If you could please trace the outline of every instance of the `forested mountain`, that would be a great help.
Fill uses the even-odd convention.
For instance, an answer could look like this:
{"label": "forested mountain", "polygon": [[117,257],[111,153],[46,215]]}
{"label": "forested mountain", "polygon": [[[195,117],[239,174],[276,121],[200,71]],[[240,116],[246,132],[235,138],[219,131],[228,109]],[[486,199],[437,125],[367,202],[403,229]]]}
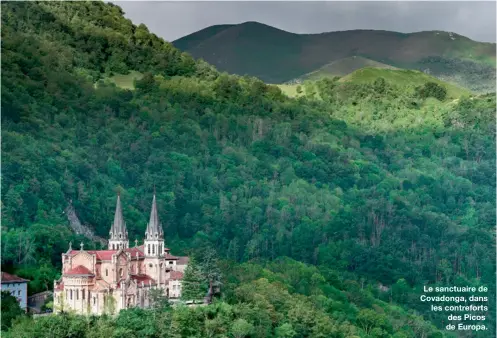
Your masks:
{"label": "forested mountain", "polygon": [[[476,42],[455,33],[438,31],[428,31],[407,34],[389,31],[357,30],[311,34],[295,34],[256,22],[247,22],[241,24],[212,26],[178,39],[172,43],[181,50],[188,52],[197,58],[202,58],[219,69],[234,74],[255,76],[269,83],[280,83],[311,76],[341,76],[368,65],[386,66],[425,71],[443,80],[452,82],[478,92],[495,92],[495,64],[496,48],[495,43]],[[354,56],[358,59],[351,62]]]}
{"label": "forested mountain", "polygon": [[[143,237],[152,190],[156,187],[159,212],[168,246],[174,253],[196,255],[201,265],[204,251],[215,248],[223,278],[222,293],[212,305],[197,309],[160,307],[150,310],[126,310],[116,318],[89,318],[70,316],[50,316],[38,319],[20,318],[1,334],[9,337],[358,337],[454,337],[441,330],[446,316],[432,311],[418,299],[424,284],[486,285],[491,290],[486,332],[470,333],[472,337],[488,337],[495,329],[495,94],[449,98],[443,84],[429,82],[415,88],[380,78],[371,83],[339,83],[339,79],[316,81],[300,98],[288,98],[277,86],[266,85],[260,79],[224,74],[202,61],[197,61],[151,33],[143,25],[134,26],[115,5],[98,2],[3,2],[2,7],[2,269],[30,279],[30,293],[50,289],[60,272],[60,259],[70,240],[84,241],[87,249],[98,245],[72,233],[63,212],[70,200],[80,220],[106,239],[118,188],[121,192],[123,210],[131,240]],[[133,70],[145,74],[130,90],[115,86],[107,78]]]}

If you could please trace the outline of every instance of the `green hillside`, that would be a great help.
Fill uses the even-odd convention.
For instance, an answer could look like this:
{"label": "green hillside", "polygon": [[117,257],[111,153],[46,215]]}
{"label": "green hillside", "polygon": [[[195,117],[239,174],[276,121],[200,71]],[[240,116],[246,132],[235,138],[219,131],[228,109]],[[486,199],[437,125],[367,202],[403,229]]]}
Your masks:
{"label": "green hillside", "polygon": [[[125,309],[116,316],[78,316],[70,313],[33,318],[22,313],[11,295],[2,292],[2,338],[126,337],[367,338],[467,337],[468,332],[446,332],[447,312],[433,312],[419,298],[425,285],[487,285],[489,300],[485,323],[485,330],[470,333],[472,337],[485,338],[495,330],[495,155],[495,94],[449,99],[442,87],[430,81],[413,88],[395,83],[395,78],[382,71],[380,78],[364,75],[356,82],[325,78],[311,83],[300,98],[289,98],[276,86],[268,85],[255,77],[228,75],[181,52],[141,26],[133,26],[118,7],[107,2],[2,2],[2,93],[1,269],[29,280],[29,294],[53,289],[53,280],[61,276],[61,255],[72,244],[83,242],[85,249],[101,249],[101,245],[73,232],[64,210],[70,202],[82,224],[86,224],[96,235],[107,239],[119,190],[131,244],[146,232],[151,197],[155,190],[167,247],[175,254],[195,257],[196,283],[185,284],[182,290],[204,296],[208,283],[222,283],[211,305],[196,308],[172,307],[161,297],[150,293],[153,309]],[[232,34],[232,26],[214,35]],[[255,24],[260,35],[267,29]]]}
{"label": "green hillside", "polygon": [[335,76],[342,77],[351,73],[359,69],[368,67],[373,68],[377,68],[396,69],[395,67],[382,63],[378,62],[359,56],[353,56],[334,61],[319,68],[319,69],[309,73],[299,78],[299,80],[318,80],[324,77],[328,77],[331,78]]}
{"label": "green hillside", "polygon": [[364,68],[355,71],[343,77],[339,80],[340,82],[355,83],[372,83],[377,79],[381,77],[390,83],[399,86],[406,86],[415,87],[423,85],[429,82],[435,82],[447,88],[448,98],[456,99],[464,95],[471,95],[470,91],[443,81],[441,81],[420,71],[406,70],[397,70],[374,68]]}
{"label": "green hillside", "polygon": [[407,34],[385,31],[359,30],[299,35],[280,30],[260,23],[250,22],[236,25],[213,26],[174,41],[174,45],[197,58],[201,58],[214,65],[220,70],[235,74],[256,76],[268,83],[281,83],[302,77],[309,73],[317,71],[322,67],[339,60],[357,56],[394,67],[428,71],[434,76],[446,79],[472,90],[482,92],[495,90],[495,44],[477,42],[454,33],[437,31],[420,32]]}
{"label": "green hillside", "polygon": [[[445,100],[453,100],[458,99],[464,96],[470,96],[473,94],[468,90],[440,80],[434,77],[418,71],[397,69],[375,68],[366,67],[358,69],[347,75],[340,78],[336,77],[336,85],[335,92],[345,91],[345,96],[350,96],[350,85],[373,85],[376,80],[380,78],[384,79],[389,85],[394,86],[400,91],[414,95],[416,88],[431,83],[435,83],[445,88],[447,92]],[[323,71],[324,76],[310,76],[302,82],[298,83],[277,85],[282,91],[286,95],[290,97],[300,97],[304,96],[310,92],[316,91],[315,98],[320,98],[319,91],[319,86],[323,79],[330,79],[331,74],[327,74]],[[366,63],[358,61],[362,64]]]}
{"label": "green hillside", "polygon": [[215,25],[202,30],[191,34],[187,36],[183,39],[176,41],[175,46],[176,47],[181,50],[188,50],[196,47],[204,41],[209,39],[226,29],[233,27],[233,25]]}
{"label": "green hillside", "polygon": [[108,77],[108,80],[112,83],[113,83],[117,86],[124,89],[134,89],[135,87],[135,81],[143,78],[143,74],[135,71],[131,71],[127,74],[118,74],[114,73]]}

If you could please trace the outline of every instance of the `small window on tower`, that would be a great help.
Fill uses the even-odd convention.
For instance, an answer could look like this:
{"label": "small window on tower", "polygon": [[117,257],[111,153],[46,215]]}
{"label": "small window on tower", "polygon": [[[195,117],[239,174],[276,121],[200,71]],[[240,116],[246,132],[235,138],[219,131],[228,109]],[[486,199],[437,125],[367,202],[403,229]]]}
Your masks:
{"label": "small window on tower", "polygon": [[106,269],[105,272],[106,276],[108,276],[108,269]]}

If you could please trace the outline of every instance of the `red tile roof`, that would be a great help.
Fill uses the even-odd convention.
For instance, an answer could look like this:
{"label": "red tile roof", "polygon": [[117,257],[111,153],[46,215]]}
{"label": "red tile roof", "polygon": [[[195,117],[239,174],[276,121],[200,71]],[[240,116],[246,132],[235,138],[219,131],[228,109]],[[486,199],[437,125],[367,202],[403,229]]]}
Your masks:
{"label": "red tile roof", "polygon": [[[112,260],[112,255],[118,252],[118,250],[88,250],[84,252],[91,254],[95,254],[98,261],[99,260],[105,260],[109,261]],[[126,252],[130,253],[131,258],[135,258],[137,253],[139,258],[145,257],[144,249],[144,245],[125,249]],[[170,253],[166,253],[165,258],[172,260],[180,259],[182,264],[186,264],[188,261],[188,257],[179,257],[168,254]],[[70,255],[74,255],[82,251],[79,250],[73,250],[69,252]],[[167,252],[170,250],[171,249],[165,248],[163,249]],[[183,260],[186,258],[186,261]]]}
{"label": "red tile roof", "polygon": [[143,246],[138,246],[140,247],[135,247],[127,249],[125,250],[130,253],[131,257],[131,258],[135,258],[137,255],[138,252],[138,257],[145,257],[145,255],[143,251]]}
{"label": "red tile roof", "polygon": [[182,265],[186,265],[189,261],[189,257],[187,256],[180,256],[182,257],[178,257],[178,259],[177,264]]}
{"label": "red tile roof", "polygon": [[79,265],[75,267],[64,273],[66,275],[94,275],[89,269],[81,265]]}
{"label": "red tile roof", "polygon": [[183,279],[184,274],[182,272],[178,271],[171,271],[170,275],[170,279],[173,280],[179,280]]}
{"label": "red tile roof", "polygon": [[150,283],[153,285],[155,285],[156,284],[154,279],[147,275],[131,275],[131,278],[135,280],[140,286],[142,281],[143,282],[147,285]]}
{"label": "red tile roof", "polygon": [[22,278],[15,275],[10,274],[5,272],[1,272],[1,282],[2,284],[7,283],[18,283],[29,282],[29,280],[25,279]]}
{"label": "red tile roof", "polygon": [[[118,250],[87,250],[89,251],[84,251],[90,254],[95,254],[98,261],[99,260],[112,260],[112,255],[118,252],[116,251]],[[82,251],[78,250],[73,250],[69,253],[72,255],[74,255]]]}

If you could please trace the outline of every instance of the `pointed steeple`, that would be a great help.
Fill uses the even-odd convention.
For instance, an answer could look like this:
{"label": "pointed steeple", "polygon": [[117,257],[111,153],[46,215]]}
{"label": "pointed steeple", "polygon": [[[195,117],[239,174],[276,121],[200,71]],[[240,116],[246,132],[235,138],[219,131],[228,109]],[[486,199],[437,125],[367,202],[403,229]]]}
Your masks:
{"label": "pointed steeple", "polygon": [[156,202],[155,187],[154,188],[154,193],[153,197],[152,206],[149,222],[147,226],[146,234],[146,238],[151,239],[163,239],[163,230],[161,226],[159,221]]}
{"label": "pointed steeple", "polygon": [[109,242],[109,249],[113,249],[118,247],[128,247],[127,243],[128,241],[128,233],[126,228],[126,224],[122,213],[122,209],[120,197],[120,193],[118,191],[114,220],[110,232],[110,241],[114,242],[113,244],[122,244],[122,246],[118,245],[111,246]]}

